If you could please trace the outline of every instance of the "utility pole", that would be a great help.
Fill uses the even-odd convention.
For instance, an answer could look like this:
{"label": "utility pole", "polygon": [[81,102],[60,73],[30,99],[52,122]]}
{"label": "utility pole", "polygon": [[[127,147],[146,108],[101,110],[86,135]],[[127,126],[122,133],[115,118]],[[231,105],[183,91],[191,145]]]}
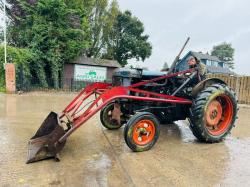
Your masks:
{"label": "utility pole", "polygon": [[7,46],[6,31],[7,26],[6,21],[6,0],[4,0],[4,68],[6,63],[7,63]]}

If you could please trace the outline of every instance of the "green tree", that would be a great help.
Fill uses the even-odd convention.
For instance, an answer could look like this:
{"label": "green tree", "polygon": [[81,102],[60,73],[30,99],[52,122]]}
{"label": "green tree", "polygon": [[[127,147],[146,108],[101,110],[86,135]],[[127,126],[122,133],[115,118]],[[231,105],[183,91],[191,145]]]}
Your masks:
{"label": "green tree", "polygon": [[[151,55],[152,48],[148,40],[149,36],[144,34],[144,27],[142,22],[137,18],[133,16],[130,11],[120,12],[117,0],[24,0],[7,0],[8,4],[7,9],[7,13],[9,18],[8,33],[8,45],[18,48],[27,48],[33,54],[33,58],[29,65],[31,74],[34,79],[38,78],[41,86],[49,86],[58,87],[62,72],[64,63],[72,61],[78,56],[83,55],[90,57],[101,58],[116,59],[122,66],[126,65],[128,60],[134,58],[143,61]],[[51,77],[53,81],[52,85],[48,81]],[[3,9],[3,3],[0,2],[0,9]],[[2,35],[0,32],[0,39]]]}
{"label": "green tree", "polygon": [[117,16],[118,16],[120,12],[118,4],[116,0],[113,0],[111,3],[106,15],[105,22],[103,29],[102,44],[102,54],[100,55],[106,54],[108,49],[112,48],[116,43],[116,31],[114,28],[114,27],[116,24],[117,20]]}
{"label": "green tree", "polygon": [[[62,0],[49,0],[29,1],[19,0],[10,6],[9,15],[11,20],[15,20],[9,25],[8,29],[10,38],[9,39],[9,44],[19,47],[25,47],[30,49],[36,55],[30,67],[34,77],[38,78],[42,86],[47,86],[47,78],[51,77],[53,82],[51,86],[58,88],[60,75],[62,71],[64,63],[74,60],[78,56],[85,52],[89,44],[84,31],[88,29],[88,25],[85,22],[83,13],[80,8],[74,9],[66,5],[67,2]],[[13,7],[17,7],[14,10]]]}
{"label": "green tree", "polygon": [[216,56],[222,61],[226,62],[228,66],[230,69],[234,69],[234,52],[235,50],[230,43],[222,42],[224,43],[214,46],[212,50],[211,55]]}
{"label": "green tree", "polygon": [[88,10],[92,9],[93,10],[88,12],[89,23],[91,32],[89,36],[91,39],[90,47],[89,48],[86,55],[89,57],[93,57],[97,58],[101,57],[107,46],[112,40],[111,34],[119,12],[119,8],[118,4],[116,0],[112,0],[110,4],[108,0],[95,0],[92,4],[89,2],[87,3],[89,6]]}
{"label": "green tree", "polygon": [[91,41],[90,47],[87,54],[88,57],[97,57],[101,48],[102,44],[102,39],[103,29],[105,22],[106,13],[106,9],[108,5],[108,0],[96,0],[94,4],[93,10],[90,16],[90,20],[91,38],[92,43]]}
{"label": "green tree", "polygon": [[131,12],[129,11],[125,11],[124,13],[120,12],[117,17],[116,22],[113,28],[114,29],[112,33],[113,35],[113,40],[109,41],[111,42],[108,46],[106,53],[104,57],[117,60],[122,66],[126,65],[128,60],[134,58],[138,60],[142,60],[143,61],[151,55],[152,47],[150,43],[148,41],[149,36],[144,34],[144,27],[142,22],[137,18],[132,16]]}

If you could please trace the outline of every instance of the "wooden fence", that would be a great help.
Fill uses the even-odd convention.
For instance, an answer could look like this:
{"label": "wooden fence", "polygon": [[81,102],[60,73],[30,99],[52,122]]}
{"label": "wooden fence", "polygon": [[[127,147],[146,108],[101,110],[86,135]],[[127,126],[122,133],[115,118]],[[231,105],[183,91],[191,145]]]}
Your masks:
{"label": "wooden fence", "polygon": [[226,82],[232,89],[234,89],[237,95],[239,103],[246,104],[250,104],[250,76],[232,76],[217,74],[211,74],[206,77],[210,78],[214,77],[219,78]]}

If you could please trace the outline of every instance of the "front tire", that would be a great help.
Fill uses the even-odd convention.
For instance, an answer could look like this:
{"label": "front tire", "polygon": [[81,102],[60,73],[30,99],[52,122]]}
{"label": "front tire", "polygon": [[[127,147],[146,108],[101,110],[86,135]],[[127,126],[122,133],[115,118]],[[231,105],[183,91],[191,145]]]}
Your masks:
{"label": "front tire", "polygon": [[115,130],[120,128],[125,122],[124,116],[122,114],[121,118],[121,122],[119,123],[117,120],[113,119],[112,118],[112,112],[114,109],[114,103],[111,103],[106,106],[106,107],[101,110],[100,114],[100,118],[102,125],[106,128],[110,130]]}
{"label": "front tire", "polygon": [[223,140],[227,134],[229,134],[231,130],[234,126],[238,110],[237,106],[237,102],[236,95],[233,90],[226,85],[222,84],[214,84],[207,87],[197,95],[193,102],[191,109],[190,122],[190,128],[197,139],[201,141],[210,143],[219,142]]}
{"label": "front tire", "polygon": [[156,117],[152,114],[148,112],[141,112],[143,113],[138,113],[131,117],[124,129],[124,138],[126,143],[130,149],[136,152],[139,152],[146,151],[152,148],[157,141],[159,137],[160,131],[159,126],[159,122]]}

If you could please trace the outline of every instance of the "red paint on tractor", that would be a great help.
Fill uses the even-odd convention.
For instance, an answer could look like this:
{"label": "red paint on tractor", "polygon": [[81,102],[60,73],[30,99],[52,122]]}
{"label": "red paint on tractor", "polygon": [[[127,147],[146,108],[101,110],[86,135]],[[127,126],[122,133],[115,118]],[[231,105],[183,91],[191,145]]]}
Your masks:
{"label": "red paint on tractor", "polygon": [[[29,147],[30,152],[32,152],[32,156],[28,156],[28,160],[37,161],[42,159],[40,151],[43,151],[43,154],[48,156],[43,158],[52,157],[56,157],[57,153],[61,150],[61,146],[58,145],[64,145],[67,138],[76,130],[81,126],[89,119],[99,111],[107,105],[117,99],[124,99],[159,102],[170,103],[184,104],[191,105],[192,101],[187,99],[169,95],[152,92],[139,89],[137,88],[140,86],[156,82],[160,80],[166,79],[187,73],[195,72],[195,69],[190,69],[185,71],[175,73],[163,76],[150,80],[140,82],[132,85],[128,87],[111,87],[111,84],[103,83],[96,83],[89,85],[78,94],[73,100],[62,112],[60,116],[58,121],[57,126],[61,126],[63,122],[67,125],[69,129],[60,137],[57,136],[57,141],[53,139],[53,141],[46,139],[43,144],[35,145],[36,150],[32,150],[32,147]],[[41,133],[37,138],[36,136],[36,141],[31,142],[39,142],[39,139],[43,139],[44,137]],[[49,137],[54,137],[53,134],[58,134],[57,131],[52,131]],[[91,101],[87,101],[91,96],[95,96],[95,100]],[[40,128],[44,126],[49,126],[45,122]],[[63,121],[66,117],[67,122]],[[46,149],[46,147],[50,147],[50,149]],[[48,154],[45,152],[48,150]],[[54,148],[56,150],[51,150]],[[153,130],[150,131],[153,133]],[[133,95],[130,94],[133,93]]]}

